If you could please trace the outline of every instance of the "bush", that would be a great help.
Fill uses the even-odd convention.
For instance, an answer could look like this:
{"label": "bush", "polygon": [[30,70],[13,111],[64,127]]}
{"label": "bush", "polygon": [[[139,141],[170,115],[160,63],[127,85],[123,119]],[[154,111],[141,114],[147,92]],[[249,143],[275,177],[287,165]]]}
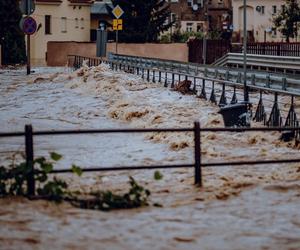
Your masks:
{"label": "bush", "polygon": [[[185,43],[189,41],[189,39],[193,38],[194,39],[195,38],[200,40],[204,38],[204,33],[202,32],[182,32],[179,30],[178,30],[171,35],[170,33],[162,35],[160,38],[160,43],[167,43],[171,42],[178,43]],[[222,38],[221,37],[222,33],[216,30],[215,30],[208,32],[206,39],[213,39],[213,40]]]}

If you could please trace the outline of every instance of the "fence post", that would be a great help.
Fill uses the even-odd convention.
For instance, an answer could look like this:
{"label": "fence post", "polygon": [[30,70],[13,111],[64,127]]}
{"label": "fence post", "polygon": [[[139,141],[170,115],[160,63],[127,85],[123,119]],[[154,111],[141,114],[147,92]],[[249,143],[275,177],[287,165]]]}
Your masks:
{"label": "fence post", "polygon": [[200,127],[200,123],[198,122],[194,122],[194,134],[195,152],[195,185],[199,185],[201,188],[202,184],[202,180],[201,165],[201,150]]}
{"label": "fence post", "polygon": [[287,80],[284,76],[282,79],[282,90],[286,90],[287,88]]}
{"label": "fence post", "polygon": [[147,80],[149,83],[150,79],[150,76],[149,67],[147,70]]}
{"label": "fence post", "polygon": [[25,125],[25,141],[26,161],[26,165],[29,170],[27,177],[27,193],[30,197],[31,196],[35,195],[35,186],[34,171],[34,167],[33,158],[34,160],[33,151],[33,134],[32,125]]}

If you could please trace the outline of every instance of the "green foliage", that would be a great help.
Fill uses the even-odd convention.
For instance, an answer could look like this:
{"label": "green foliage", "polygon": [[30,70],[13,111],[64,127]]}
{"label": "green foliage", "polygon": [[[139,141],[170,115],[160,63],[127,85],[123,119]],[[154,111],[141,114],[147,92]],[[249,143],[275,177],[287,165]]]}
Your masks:
{"label": "green foliage", "polygon": [[135,208],[148,205],[148,198],[151,194],[149,190],[141,186],[137,183],[133,177],[129,177],[130,190],[126,193],[122,195],[112,193],[111,191],[99,191],[90,194],[95,197],[89,200],[75,200],[71,203],[78,207],[88,209],[94,209],[107,211],[109,210],[116,209]]}
{"label": "green foliage", "polygon": [[25,195],[24,182],[25,184],[27,173],[28,175],[28,170],[25,163],[20,163],[22,164],[16,165],[18,166],[10,165],[10,169],[8,169],[2,166],[0,168],[0,197],[8,195]]}
{"label": "green foliage", "polygon": [[[110,191],[100,191],[89,194],[95,198],[91,200],[86,199],[80,200],[75,197],[81,193],[79,192],[69,192],[67,183],[54,177],[53,180],[48,180],[48,175],[53,169],[53,164],[63,157],[55,152],[51,152],[50,155],[51,160],[48,160],[44,157],[40,157],[34,160],[34,176],[37,186],[37,194],[46,199],[56,201],[60,201],[64,200],[69,201],[75,206],[83,208],[106,210],[126,208],[133,208],[148,205],[148,198],[151,192],[140,185],[131,176],[129,182],[130,186],[130,190],[126,193],[122,195],[115,194]],[[24,161],[18,165],[12,164],[7,167],[1,166],[0,169],[0,198],[9,195],[14,195],[27,196],[27,188],[26,184],[28,175],[30,172],[30,168]],[[73,164],[71,170],[80,177],[83,172],[81,168]],[[157,178],[159,179],[163,177],[157,170],[156,172]]]}
{"label": "green foliage", "polygon": [[73,164],[71,169],[73,170],[71,171],[79,176],[83,175],[81,174],[83,173],[81,168]]}
{"label": "green foliage", "polygon": [[162,173],[159,172],[161,171],[155,171],[154,174],[154,178],[155,180],[159,180],[163,179],[163,177]]}
{"label": "green foliage", "polygon": [[202,39],[203,37],[203,33],[201,32],[180,32],[180,30],[178,30],[172,34],[172,36],[171,40],[174,42],[181,43],[185,43],[191,38],[197,38]]}
{"label": "green foliage", "polygon": [[68,187],[67,183],[54,177],[54,179],[53,181],[49,181],[41,188],[37,188],[39,189],[37,191],[39,195],[47,197],[50,200],[61,201],[64,197],[66,194],[66,190]]}
{"label": "green foliage", "polygon": [[209,39],[216,40],[221,39],[222,34],[223,33],[217,30],[212,30],[209,32],[208,33],[206,38]]}
{"label": "green foliage", "polygon": [[55,161],[59,161],[62,157],[63,156],[59,154],[54,152],[51,152],[50,155],[51,159]]}
{"label": "green foliage", "polygon": [[[27,177],[31,170],[29,166],[27,166],[26,162],[23,162],[17,165],[13,164],[9,165],[7,168],[2,166],[0,168],[0,196],[13,195],[21,195],[25,196],[27,193],[26,185]],[[55,179],[55,177],[53,181],[48,181],[48,175],[53,169],[53,162],[49,161],[44,157],[39,157],[33,161],[34,167],[34,177],[39,187],[37,191],[39,195],[44,195],[49,196],[50,199],[61,200],[67,186],[65,182]],[[56,153],[52,152],[50,155],[51,159],[57,161],[63,157]]]}
{"label": "green foliage", "polygon": [[170,43],[171,41],[171,37],[170,33],[166,34],[165,34],[160,37],[159,42],[162,43]]}
{"label": "green foliage", "polygon": [[24,63],[26,59],[25,50],[25,45],[24,36],[23,32],[19,29],[19,22],[21,18],[21,14],[18,5],[18,1],[14,1],[0,0],[0,43],[2,47],[3,64],[9,64]]}
{"label": "green foliage", "polygon": [[[189,42],[187,41],[192,38],[200,39],[200,40],[204,38],[204,33],[202,32],[180,32],[180,30],[177,30],[177,31],[173,33],[171,38],[172,42],[183,43]],[[216,30],[212,30],[214,31],[211,31],[207,34],[206,39],[220,39],[222,33]]]}
{"label": "green foliage", "polygon": [[123,19],[123,30],[119,32],[119,42],[136,43],[153,42],[157,41],[160,33],[169,29],[174,23],[166,23],[166,21],[170,16],[170,7],[168,1],[164,0],[112,0],[112,4],[115,6],[119,5],[124,11],[124,13],[121,18]]}
{"label": "green foliage", "polygon": [[286,42],[289,42],[289,39],[297,36],[298,24],[300,21],[300,9],[298,4],[296,0],[286,0],[286,4],[284,5],[285,7],[281,9],[279,13],[273,18],[273,23],[276,29],[277,27],[281,33],[286,37]]}
{"label": "green foliage", "polygon": [[204,35],[203,32],[181,32],[178,30],[172,34],[168,33],[161,36],[159,42],[162,43],[169,43],[173,42],[178,43],[186,43],[190,38],[194,38],[203,39]]}

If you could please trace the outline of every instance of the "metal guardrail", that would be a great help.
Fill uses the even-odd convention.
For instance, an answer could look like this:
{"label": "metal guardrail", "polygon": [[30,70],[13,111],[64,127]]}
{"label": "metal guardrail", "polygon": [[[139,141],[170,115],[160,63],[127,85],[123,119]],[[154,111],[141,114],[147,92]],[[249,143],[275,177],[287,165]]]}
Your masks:
{"label": "metal guardrail", "polygon": [[[176,70],[171,71],[147,65],[143,65],[129,61],[115,61],[117,60],[104,61],[97,58],[90,58],[73,55],[69,55],[69,64],[75,68],[80,68],[84,60],[88,66],[95,66],[103,62],[109,63],[112,70],[119,71],[125,71],[134,74],[140,75],[141,77],[149,82],[154,82],[163,83],[164,87],[169,87],[174,88],[177,82],[184,80],[189,82],[191,86],[190,90],[198,96],[222,107],[229,103],[234,104],[238,102],[238,94],[237,89],[241,89],[245,86],[240,83],[213,78],[192,75],[177,72]],[[253,92],[257,98],[253,99],[258,102],[256,106],[255,114],[252,118],[252,109],[250,109],[251,118],[257,122],[261,122],[270,127],[279,127],[283,126],[288,127],[299,127],[299,121],[296,112],[295,97],[300,97],[300,93],[291,92],[282,90],[272,89],[270,88],[271,82],[269,81],[269,87],[262,87],[254,85],[248,85],[249,91]],[[290,100],[289,110],[286,109],[288,102],[281,103],[278,99],[279,95],[289,96]],[[265,98],[265,94],[270,92],[274,94],[274,99],[271,101],[269,97]],[[296,140],[300,140],[300,133],[296,133],[294,136]],[[265,106],[265,102],[271,102],[273,106]],[[283,115],[286,116],[284,123],[283,119]],[[231,101],[227,102],[230,97]],[[251,108],[252,104],[248,107]],[[228,96],[229,93],[231,97]]]}
{"label": "metal guardrail", "polygon": [[[288,73],[300,73],[300,62],[299,57],[284,56],[262,55],[251,54],[247,54],[247,67],[251,69],[262,69],[275,72]],[[216,66],[231,66],[242,67],[243,63],[243,54],[239,53],[229,53],[224,57],[213,64]]]}
{"label": "metal guardrail", "polygon": [[[189,63],[159,59],[151,58],[139,57],[124,55],[110,53],[109,57],[109,61],[113,62],[117,62],[137,67],[142,67],[152,69],[157,69],[196,76],[202,76],[210,78],[217,80],[224,80],[236,83],[243,83],[243,73],[241,69],[233,68],[220,67],[205,65],[201,65],[193,63]],[[300,76],[291,75],[285,74],[285,75],[273,73],[258,71],[253,71],[249,70],[247,74],[247,84],[250,85],[264,87],[269,89],[290,91],[292,93],[296,92],[300,93]]]}
{"label": "metal guardrail", "polygon": [[[201,128],[199,122],[194,122],[194,128],[169,128],[137,129],[103,129],[81,130],[44,131],[33,131],[32,125],[25,125],[25,132],[18,132],[0,133],[0,138],[9,137],[25,137],[25,147],[26,165],[28,169],[27,178],[27,188],[28,196],[34,196],[36,187],[35,182],[35,175],[37,172],[34,168],[34,136],[54,136],[65,135],[90,134],[122,133],[137,133],[160,132],[193,132],[194,138],[194,162],[185,164],[161,165],[137,166],[111,167],[104,167],[82,168],[82,172],[93,172],[112,171],[133,170],[156,169],[187,168],[194,168],[194,180],[196,185],[202,186],[202,167],[217,167],[226,166],[249,165],[292,163],[300,162],[300,158],[288,159],[241,161],[228,162],[224,161],[216,162],[202,162],[201,145],[201,135],[205,132],[233,132],[237,133],[241,132],[262,131],[294,131],[294,133],[300,132],[298,128],[284,128],[280,127],[274,128],[268,128],[264,127],[260,128]],[[68,173],[73,172],[72,169],[56,169],[58,170],[53,170],[49,173],[56,174]]]}

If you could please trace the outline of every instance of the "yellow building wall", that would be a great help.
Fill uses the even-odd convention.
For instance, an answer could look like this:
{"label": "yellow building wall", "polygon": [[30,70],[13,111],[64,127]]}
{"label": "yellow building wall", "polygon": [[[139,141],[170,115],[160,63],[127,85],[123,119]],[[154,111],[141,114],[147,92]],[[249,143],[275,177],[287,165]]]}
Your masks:
{"label": "yellow building wall", "polygon": [[[47,41],[71,41],[86,42],[90,40],[90,28],[91,24],[90,15],[90,5],[81,5],[77,4],[72,6],[68,0],[63,0],[62,4],[54,4],[36,3],[36,7],[35,12],[31,15],[37,22],[38,26],[41,25],[41,28],[35,34],[31,36],[31,60],[33,65],[46,65],[46,61]],[[51,34],[45,34],[45,15],[51,15]],[[66,18],[66,21],[62,20],[62,18]],[[66,29],[64,24],[64,23],[66,23]]]}

